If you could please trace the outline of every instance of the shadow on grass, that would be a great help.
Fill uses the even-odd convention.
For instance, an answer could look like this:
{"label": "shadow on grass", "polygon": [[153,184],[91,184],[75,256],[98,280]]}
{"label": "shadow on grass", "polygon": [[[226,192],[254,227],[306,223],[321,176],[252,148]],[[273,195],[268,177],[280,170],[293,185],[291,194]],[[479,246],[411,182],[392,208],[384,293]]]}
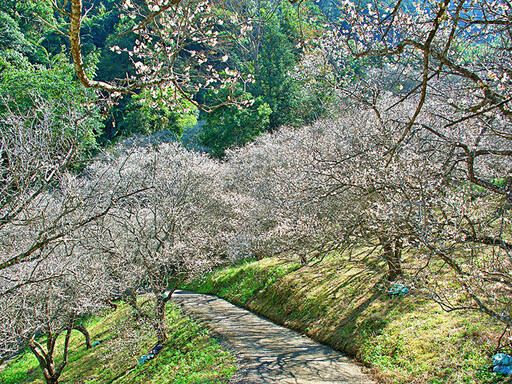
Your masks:
{"label": "shadow on grass", "polygon": [[108,381],[108,384],[114,383],[118,381],[120,379],[136,369],[137,367],[138,366],[134,365],[125,370],[125,371],[119,373],[119,375]]}
{"label": "shadow on grass", "polygon": [[335,263],[323,264],[309,268],[301,268],[279,279],[260,292],[256,292],[248,301],[250,309],[278,323],[307,334],[314,339],[327,344],[350,355],[355,356],[362,340],[367,337],[382,333],[386,326],[400,315],[414,310],[414,306],[407,303],[409,298],[389,298],[385,293],[388,283],[384,275],[385,269],[377,259],[375,262],[362,265],[357,263],[345,263],[342,267]]}

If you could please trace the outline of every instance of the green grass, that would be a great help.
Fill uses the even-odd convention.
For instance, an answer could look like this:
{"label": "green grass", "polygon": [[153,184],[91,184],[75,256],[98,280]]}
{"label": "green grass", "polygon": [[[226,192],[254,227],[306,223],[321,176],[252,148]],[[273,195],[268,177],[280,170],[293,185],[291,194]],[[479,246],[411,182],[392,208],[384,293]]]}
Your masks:
{"label": "green grass", "polygon": [[[99,383],[162,384],[166,383],[187,384],[226,383],[236,369],[233,357],[229,353],[222,351],[218,343],[213,339],[209,338],[207,332],[189,318],[180,313],[176,305],[169,303],[167,309],[167,318],[169,326],[169,338],[161,352],[153,359],[141,366],[138,365],[138,358],[149,351],[155,345],[155,338],[150,328],[136,321],[130,308],[124,305],[103,317],[96,317],[89,322],[88,327],[93,342],[103,340],[100,345],[87,350],[81,334],[73,331],[68,362],[61,377],[60,383],[79,384],[84,383]],[[0,383],[6,384],[45,383],[35,358],[29,351],[14,359],[0,374]],[[57,351],[61,351],[63,337],[58,343]]]}
{"label": "green grass", "polygon": [[487,370],[498,337],[502,328],[481,314],[445,312],[437,305],[426,300],[415,292],[403,297],[389,297],[385,292],[387,283],[382,274],[383,267],[378,259],[357,262],[331,256],[315,266],[305,267],[274,258],[246,262],[217,270],[202,279],[191,283],[184,287],[189,290],[217,295],[286,326],[304,333],[315,339],[354,356],[368,367],[374,378],[381,382],[397,384],[414,383],[418,384],[493,383],[504,382],[505,378]]}

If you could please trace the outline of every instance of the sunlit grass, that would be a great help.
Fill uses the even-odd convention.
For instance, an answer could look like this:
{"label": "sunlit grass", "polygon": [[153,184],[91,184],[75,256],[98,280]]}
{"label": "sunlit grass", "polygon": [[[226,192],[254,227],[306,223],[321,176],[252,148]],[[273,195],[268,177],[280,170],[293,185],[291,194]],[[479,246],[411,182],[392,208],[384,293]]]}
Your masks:
{"label": "sunlit grass", "polygon": [[[175,305],[171,303],[167,308],[167,318],[169,326],[169,339],[160,353],[152,360],[141,366],[138,365],[138,358],[152,349],[156,340],[150,328],[133,326],[133,313],[129,307],[122,305],[115,311],[91,320],[88,327],[93,343],[102,340],[99,345],[87,350],[81,334],[73,331],[68,362],[59,383],[127,383],[162,384],[166,383],[187,384],[226,383],[236,369],[232,356],[220,348],[219,344],[208,336],[207,332],[189,318],[181,314]],[[9,364],[4,371],[0,372],[0,383],[7,384],[44,383],[37,361],[31,352],[21,355]],[[59,352],[63,340],[63,336],[57,348]],[[121,336],[125,332],[126,340]]]}
{"label": "sunlit grass", "polygon": [[375,258],[357,262],[332,255],[317,265],[307,267],[274,258],[247,262],[221,269],[185,287],[190,290],[219,295],[238,305],[244,306],[276,322],[305,333],[315,339],[355,356],[369,368],[374,377],[385,383],[401,384],[410,383],[450,384],[461,383],[497,383],[505,381],[504,377],[488,371],[497,338],[502,328],[483,315],[476,313],[445,312],[436,304],[413,292],[405,297],[391,297],[386,294],[387,283],[384,278],[382,260]]}

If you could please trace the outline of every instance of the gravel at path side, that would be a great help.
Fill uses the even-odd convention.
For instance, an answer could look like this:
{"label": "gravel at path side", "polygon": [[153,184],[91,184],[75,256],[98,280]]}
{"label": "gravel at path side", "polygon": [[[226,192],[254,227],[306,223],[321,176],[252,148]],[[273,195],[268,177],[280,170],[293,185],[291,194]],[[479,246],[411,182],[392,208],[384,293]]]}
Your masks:
{"label": "gravel at path side", "polygon": [[361,368],[350,359],[339,352],[316,342],[298,333],[273,323],[214,296],[192,293],[184,291],[176,291],[173,295],[173,301],[177,302],[189,315],[209,328],[220,337],[223,343],[228,345],[239,359],[239,370],[232,382],[238,384],[257,384],[262,383],[287,384],[373,384],[372,380],[361,372]]}

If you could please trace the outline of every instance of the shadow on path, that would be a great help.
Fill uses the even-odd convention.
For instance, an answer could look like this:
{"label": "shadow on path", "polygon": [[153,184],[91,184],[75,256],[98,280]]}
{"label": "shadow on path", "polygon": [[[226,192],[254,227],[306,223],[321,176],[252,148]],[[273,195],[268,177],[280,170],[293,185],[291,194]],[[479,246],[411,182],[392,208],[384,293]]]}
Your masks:
{"label": "shadow on path", "polygon": [[184,310],[195,319],[205,325],[221,337],[223,341],[231,347],[239,359],[240,370],[232,382],[238,384],[260,383],[299,384],[336,384],[340,383],[367,384],[373,383],[369,378],[361,373],[360,367],[341,353],[288,329],[284,328],[214,296],[192,293],[184,291],[176,291],[173,295],[174,301],[181,305]]}

